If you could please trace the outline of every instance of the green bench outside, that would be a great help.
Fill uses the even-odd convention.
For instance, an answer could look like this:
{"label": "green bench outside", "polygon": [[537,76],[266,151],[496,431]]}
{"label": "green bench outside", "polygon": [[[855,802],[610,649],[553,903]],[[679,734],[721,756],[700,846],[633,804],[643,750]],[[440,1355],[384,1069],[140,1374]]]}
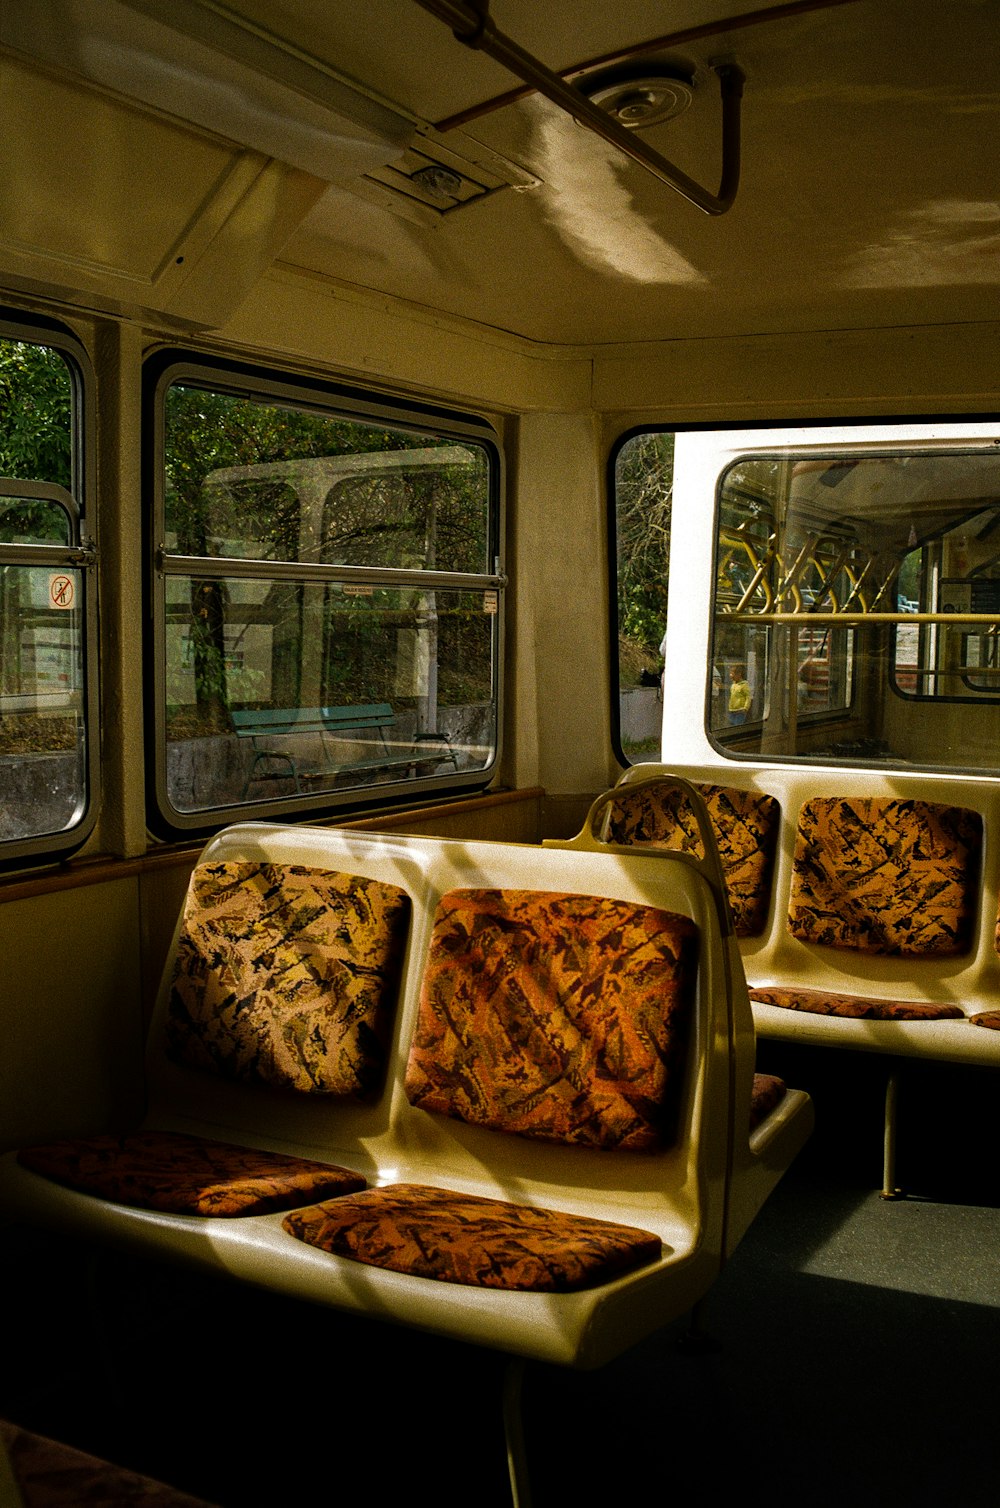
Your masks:
{"label": "green bench outside", "polygon": [[[457,759],[447,734],[436,732],[417,733],[405,741],[405,746],[390,747],[387,734],[396,728],[396,715],[388,703],[306,708],[271,708],[232,711],[233,729],[239,737],[251,739],[255,753],[244,787],[244,799],[254,784],[267,781],[291,779],[297,792],[304,783],[319,782],[347,773],[396,768],[413,768],[428,760],[447,761],[457,770]],[[273,739],[318,734],[324,757],[319,763],[291,750],[266,747]],[[339,760],[327,737],[342,738],[346,734],[357,734],[356,742],[370,742],[374,752]]]}

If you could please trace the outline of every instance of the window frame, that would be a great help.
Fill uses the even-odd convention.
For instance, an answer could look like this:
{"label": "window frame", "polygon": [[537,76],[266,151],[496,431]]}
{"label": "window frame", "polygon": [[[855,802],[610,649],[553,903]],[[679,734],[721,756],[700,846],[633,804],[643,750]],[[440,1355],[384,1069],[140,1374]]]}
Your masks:
{"label": "window frame", "polygon": [[[796,432],[800,437],[816,431],[817,439],[798,442],[815,447],[825,442],[819,432],[836,429],[858,437],[838,439],[839,446],[862,447],[867,455],[896,453],[911,442],[907,434],[893,435],[889,431],[919,429],[934,431],[916,441],[955,452],[983,453],[1000,443],[995,436],[1000,417],[996,410],[940,413],[886,413],[794,416],[759,419],[719,419],[671,422],[669,417],[634,424],[617,435],[609,446],[607,466],[609,645],[612,744],[619,763],[627,769],[633,761],[623,751],[620,730],[620,685],[618,644],[616,464],[621,448],[638,436],[657,434],[719,436],[726,457],[705,500],[704,520],[710,524],[712,561],[717,560],[721,481],[733,463],[757,456],[773,456],[777,432]],[[711,728],[710,708],[712,693],[711,665],[715,595],[699,578],[699,594],[706,590],[704,665],[700,680],[700,722],[681,734],[678,747],[668,755],[678,761],[721,770],[727,764],[791,764],[805,768],[829,762],[822,753],[764,754],[717,740]],[[982,691],[962,696],[926,696],[897,685],[890,666],[891,690],[901,703],[956,702],[983,707],[993,698]],[[918,767],[931,779],[941,776],[999,779],[1000,772],[978,764],[961,767],[941,761]],[[835,723],[837,711],[818,708],[804,713],[803,723],[818,728],[825,722]],[[674,569],[691,568],[688,514],[683,523],[684,547],[673,561]],[[884,768],[883,763],[838,754],[837,765],[860,770]],[[900,608],[890,615],[901,629],[921,620]],[[725,446],[724,436],[737,434],[755,436],[739,450]],[[680,546],[681,519],[674,513],[672,536]],[[671,601],[668,618],[677,630],[679,608]],[[863,438],[862,431],[883,430],[879,438]],[[685,690],[693,696],[694,684],[685,678]],[[683,631],[679,639],[687,648],[689,635]]]}
{"label": "window frame", "polygon": [[[151,504],[144,509],[147,621],[145,667],[147,763],[147,822],[152,832],[167,838],[206,834],[229,822],[268,818],[286,821],[328,817],[483,790],[494,777],[501,757],[503,733],[504,575],[503,562],[503,457],[497,434],[486,419],[286,371],[170,347],[147,357],[143,373],[143,452],[144,494]],[[230,803],[187,811],[173,806],[167,785],[166,588],[168,578],[194,574],[207,579],[246,578],[403,589],[419,585],[438,590],[482,591],[495,594],[496,608],[491,626],[494,745],[489,763],[477,769]],[[485,452],[488,471],[488,557],[494,569],[470,573],[209,556],[191,558],[165,548],[165,475],[166,397],[170,387],[185,385],[343,420],[372,424],[437,439],[474,444]]]}
{"label": "window frame", "polygon": [[72,569],[80,572],[83,603],[80,611],[82,728],[82,779],[75,810],[63,829],[0,840],[0,864],[17,866],[70,856],[87,841],[98,819],[102,792],[99,641],[99,570],[96,471],[96,391],[93,367],[84,345],[67,327],[27,312],[0,306],[0,339],[56,350],[66,364],[70,385],[70,431],[71,465],[70,488],[37,479],[0,478],[0,496],[52,501],[68,516],[69,543],[0,544],[0,564],[26,568]]}
{"label": "window frame", "polygon": [[[974,685],[978,667],[965,662],[956,676],[968,689],[966,693],[931,690],[912,690],[900,684],[899,671],[909,672],[909,667],[899,659],[899,628],[908,626],[916,630],[919,657],[930,650],[939,661],[938,629],[951,626],[950,608],[926,608],[918,598],[912,611],[918,615],[910,624],[905,620],[893,627],[891,636],[888,685],[900,700],[935,704],[950,703],[978,706],[1000,702],[1000,683],[989,687]],[[921,552],[921,591],[926,584],[930,595],[939,595],[950,587],[958,589],[970,599],[966,611],[986,612],[975,604],[977,584],[996,588],[989,594],[995,601],[1000,591],[1000,580],[997,576],[975,580],[984,567],[978,567],[964,576],[950,578],[940,573],[940,562],[927,559],[931,548],[959,528],[965,529],[969,518],[940,531],[936,537],[923,540],[916,548]],[[1000,606],[990,614],[989,623],[967,623],[963,636],[983,639],[989,636],[975,631],[1000,624]],[[925,681],[934,681],[945,674],[937,665],[919,670],[920,660],[911,673],[915,681],[922,676]]]}
{"label": "window frame", "polygon": [[[1000,694],[984,692],[978,695],[909,691],[899,684],[896,652],[899,628],[917,627],[920,634],[952,626],[947,609],[921,610],[916,617],[897,606],[896,611],[882,610],[845,612],[842,626],[833,618],[828,625],[831,632],[847,633],[881,621],[890,631],[885,689],[902,702],[936,705],[961,704],[981,707],[1000,702]],[[731,471],[746,463],[773,458],[773,449],[748,447],[728,463],[718,476],[713,501],[713,562],[718,565],[724,492]],[[924,442],[886,439],[852,442],[866,449],[850,456],[852,460],[892,462],[908,454],[921,455],[927,451]],[[851,421],[857,429],[927,424],[970,427],[979,422],[996,426],[996,417],[939,416],[929,421],[909,418],[896,421],[879,419]],[[996,438],[986,436],[978,443],[959,437],[945,443],[937,453],[956,459],[993,455]],[[728,760],[759,763],[762,753],[738,747],[706,725],[706,734],[714,750]],[[789,753],[768,752],[767,761],[804,767],[828,763],[830,755],[799,750]],[[930,776],[975,775],[997,778],[991,772],[934,761],[915,766]],[[838,722],[840,709],[798,710],[796,725],[817,728]],[[880,759],[842,754],[837,760],[852,768],[877,770],[884,766]],[[786,610],[775,618],[760,613],[758,622],[767,632],[783,623],[793,627],[793,613]],[[716,610],[718,587],[712,589],[710,605],[710,645],[721,621]],[[860,671],[858,633],[852,634],[850,652],[854,661],[852,681]],[[825,459],[811,451],[807,457],[798,457],[790,446],[785,461]],[[809,625],[810,615],[802,613],[798,632]],[[762,727],[759,718],[746,724],[749,731]],[[989,616],[993,625],[1000,621],[1000,609]],[[831,452],[831,465],[838,460]],[[842,710],[851,712],[851,702]],[[951,527],[960,528],[963,520]]]}

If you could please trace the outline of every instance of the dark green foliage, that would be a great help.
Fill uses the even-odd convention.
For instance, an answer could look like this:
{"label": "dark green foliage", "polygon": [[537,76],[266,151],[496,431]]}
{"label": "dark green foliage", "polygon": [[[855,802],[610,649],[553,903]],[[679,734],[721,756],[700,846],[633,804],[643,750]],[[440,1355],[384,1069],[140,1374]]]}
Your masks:
{"label": "dark green foliage", "polygon": [[67,364],[59,353],[50,347],[0,339],[0,476],[50,482],[70,490],[72,465],[71,378]]}
{"label": "dark green foliage", "polygon": [[638,665],[647,657],[657,657],[666,622],[673,476],[674,434],[650,431],[628,440],[619,453],[615,476],[617,550],[618,627],[625,661]]}
{"label": "dark green foliage", "polygon": [[[182,555],[385,568],[482,572],[489,568],[486,456],[477,447],[219,391],[175,385],[167,393],[165,440],[165,522],[168,547]],[[353,599],[329,588],[323,628],[324,701],[335,704],[384,699],[387,669],[395,656],[397,629],[419,609],[420,590]],[[211,726],[225,726],[230,697],[226,665],[227,590],[222,566],[219,580],[191,582],[191,640],[198,710]],[[297,705],[306,635],[302,584],[275,581],[256,617],[272,628],[269,700],[275,706]]]}

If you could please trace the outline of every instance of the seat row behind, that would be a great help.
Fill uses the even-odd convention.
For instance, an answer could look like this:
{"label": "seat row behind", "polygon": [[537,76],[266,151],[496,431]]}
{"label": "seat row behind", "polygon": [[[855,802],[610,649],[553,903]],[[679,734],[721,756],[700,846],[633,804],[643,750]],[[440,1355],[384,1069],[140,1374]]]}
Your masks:
{"label": "seat row behind", "polygon": [[[719,785],[702,771],[685,771],[698,785],[712,819],[749,986],[758,1036],[887,1055],[889,1066],[884,1135],[883,1194],[895,1194],[896,1097],[899,1061],[908,1058],[1000,1066],[1000,929],[998,922],[1000,795],[984,781],[958,784],[912,776],[772,767],[733,766]],[[701,848],[696,824],[665,767],[638,764],[625,774],[603,814],[600,836],[610,843],[697,852]]]}

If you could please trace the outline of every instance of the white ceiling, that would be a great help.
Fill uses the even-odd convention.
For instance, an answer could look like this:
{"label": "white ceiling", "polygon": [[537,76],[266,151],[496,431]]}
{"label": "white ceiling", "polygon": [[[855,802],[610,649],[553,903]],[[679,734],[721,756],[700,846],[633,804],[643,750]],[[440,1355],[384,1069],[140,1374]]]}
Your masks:
{"label": "white ceiling", "polygon": [[[0,22],[7,72],[22,85],[0,96],[6,139],[22,142],[0,169],[0,209],[11,274],[52,271],[54,260],[87,262],[97,286],[104,254],[118,299],[128,278],[146,280],[145,305],[165,307],[209,243],[245,264],[231,295],[238,298],[274,263],[540,342],[583,346],[751,333],[958,322],[996,318],[1000,271],[1000,44],[994,0],[853,0],[820,8],[764,7],[714,1],[492,0],[493,24],[557,71],[654,38],[757,11],[755,23],[665,45],[643,61],[684,66],[695,79],[694,103],[677,121],[645,131],[644,139],[714,193],[720,173],[720,105],[712,61],[734,57],[745,70],[742,183],[733,209],[721,217],[707,216],[537,95],[485,111],[456,128],[435,130],[455,114],[486,105],[519,83],[496,62],[462,45],[414,0],[174,0],[24,0]],[[65,187],[69,216],[12,227],[9,210],[30,198],[29,174],[57,158],[60,123],[82,120],[81,90],[102,99],[104,144],[118,193],[102,178],[95,144],[84,144]],[[387,188],[413,143],[476,176],[491,190],[445,214]],[[119,277],[117,246],[146,235],[158,238],[148,266]],[[122,182],[120,158],[142,139],[148,170]],[[53,92],[45,130],[31,104],[42,84]],[[221,201],[244,194],[238,226]],[[101,233],[85,225],[100,209]],[[39,71],[29,91],[24,67]]]}

